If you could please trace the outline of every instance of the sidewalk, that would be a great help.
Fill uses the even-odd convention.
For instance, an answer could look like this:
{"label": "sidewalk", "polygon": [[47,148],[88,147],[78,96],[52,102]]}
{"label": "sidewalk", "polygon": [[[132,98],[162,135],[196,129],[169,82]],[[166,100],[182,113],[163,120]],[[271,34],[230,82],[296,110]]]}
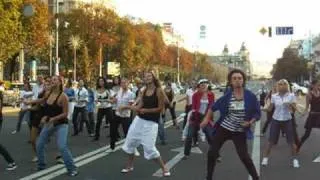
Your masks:
{"label": "sidewalk", "polygon": [[15,108],[10,106],[4,106],[2,110],[2,113],[16,113],[20,111],[20,108],[19,107]]}

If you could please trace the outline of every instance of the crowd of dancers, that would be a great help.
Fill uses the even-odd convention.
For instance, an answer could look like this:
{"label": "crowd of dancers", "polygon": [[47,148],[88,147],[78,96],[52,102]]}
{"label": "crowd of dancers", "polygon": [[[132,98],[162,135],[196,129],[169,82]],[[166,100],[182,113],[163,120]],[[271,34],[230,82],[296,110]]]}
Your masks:
{"label": "crowd of dancers", "polygon": [[[269,163],[269,158],[271,150],[278,142],[280,134],[286,138],[292,153],[292,166],[296,168],[300,167],[298,158],[299,152],[303,144],[310,135],[312,128],[320,128],[320,83],[316,81],[312,82],[310,90],[306,97],[306,104],[305,109],[302,113],[297,106],[296,96],[292,93],[289,82],[283,78],[277,82],[269,93],[258,101],[256,95],[246,88],[246,75],[240,70],[234,69],[228,75],[228,88],[222,97],[217,98],[211,90],[207,79],[202,79],[190,82],[190,87],[182,98],[177,99],[170,83],[166,82],[164,89],[152,71],[145,71],[144,80],[136,79],[134,88],[129,86],[130,82],[125,78],[115,78],[111,80],[99,77],[96,84],[87,84],[82,80],[75,82],[69,80],[65,81],[62,77],[58,76],[44,78],[39,75],[37,84],[32,88],[28,81],[24,82],[24,89],[21,93],[21,105],[16,128],[11,134],[15,134],[20,132],[22,122],[25,118],[30,132],[30,139],[33,155],[30,159],[37,164],[37,169],[42,170],[46,168],[45,153],[45,146],[50,140],[50,136],[56,135],[58,149],[56,158],[58,163],[64,163],[70,177],[79,174],[74,162],[72,154],[67,144],[69,130],[68,121],[72,122],[72,136],[77,136],[82,132],[85,126],[89,137],[94,141],[100,141],[100,133],[105,130],[105,136],[110,136],[110,149],[115,152],[116,142],[123,137],[125,141],[122,147],[123,151],[128,154],[128,159],[121,172],[128,173],[134,170],[134,162],[135,156],[139,156],[138,146],[142,145],[145,159],[153,160],[159,164],[165,177],[170,176],[170,172],[156,147],[156,143],[158,136],[162,145],[167,143],[164,130],[165,112],[169,109],[174,126],[179,130],[175,109],[176,103],[185,101],[185,115],[182,127],[182,139],[184,143],[184,160],[189,159],[191,148],[198,145],[199,140],[208,142],[209,148],[207,155],[207,180],[212,180],[216,162],[221,161],[220,152],[222,146],[228,140],[233,141],[237,153],[253,180],[257,180],[260,178],[248,151],[247,139],[254,138],[251,128],[261,117],[261,109],[266,111],[266,120],[260,136],[265,136],[269,123],[270,125],[268,139],[261,164],[266,167]],[[305,126],[305,134],[299,139],[296,126],[296,112],[303,114],[309,113]],[[13,170],[18,166],[5,148],[0,143],[0,152],[8,163],[7,170]],[[214,119],[214,114],[218,110],[220,115],[218,119]],[[121,124],[123,135],[118,131]],[[1,93],[1,107],[2,109],[3,94]],[[3,117],[1,112],[1,123]],[[102,131],[100,126],[104,126]]]}

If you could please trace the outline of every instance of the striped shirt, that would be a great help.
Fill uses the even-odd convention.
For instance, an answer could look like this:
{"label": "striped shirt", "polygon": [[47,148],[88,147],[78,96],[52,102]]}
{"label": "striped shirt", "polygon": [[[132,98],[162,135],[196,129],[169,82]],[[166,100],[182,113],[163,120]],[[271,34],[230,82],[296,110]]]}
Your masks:
{"label": "striped shirt", "polygon": [[244,122],[245,114],[244,100],[237,100],[233,95],[229,104],[228,110],[228,114],[225,118],[221,124],[221,126],[230,131],[235,132],[244,132],[244,128],[241,125],[242,122]]}

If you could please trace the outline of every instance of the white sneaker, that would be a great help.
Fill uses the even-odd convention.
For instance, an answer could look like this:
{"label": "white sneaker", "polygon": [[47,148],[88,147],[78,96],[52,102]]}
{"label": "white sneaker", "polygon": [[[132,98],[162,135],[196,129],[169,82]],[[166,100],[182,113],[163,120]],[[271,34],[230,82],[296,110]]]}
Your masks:
{"label": "white sneaker", "polygon": [[200,136],[202,142],[206,142],[206,137],[204,136]]}
{"label": "white sneaker", "polygon": [[264,157],[261,164],[263,166],[267,166],[268,164],[268,158]]}
{"label": "white sneaker", "polygon": [[186,136],[182,136],[181,141],[184,142],[186,140]]}
{"label": "white sneaker", "polygon": [[136,148],[134,154],[136,156],[140,156],[140,154],[138,150]]}
{"label": "white sneaker", "polygon": [[10,133],[12,134],[16,134],[18,132],[15,130]]}
{"label": "white sneaker", "polygon": [[127,173],[133,171],[135,169],[132,167],[130,168],[125,168],[121,170],[121,173]]}
{"label": "white sneaker", "polygon": [[295,168],[299,168],[300,166],[299,161],[296,159],[294,159],[293,162],[293,167]]}
{"label": "white sneaker", "polygon": [[38,158],[37,157],[33,157],[32,162],[38,162]]}

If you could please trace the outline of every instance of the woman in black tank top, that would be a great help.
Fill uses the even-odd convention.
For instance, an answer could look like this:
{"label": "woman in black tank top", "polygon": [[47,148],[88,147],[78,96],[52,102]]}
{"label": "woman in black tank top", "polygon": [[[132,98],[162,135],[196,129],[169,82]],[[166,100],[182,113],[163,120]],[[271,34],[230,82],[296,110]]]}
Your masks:
{"label": "woman in black tank top", "polygon": [[145,158],[149,160],[152,159],[156,161],[160,166],[163,172],[163,176],[170,176],[170,172],[168,170],[165,166],[159,153],[155,146],[157,136],[159,119],[160,119],[160,114],[163,109],[164,105],[164,97],[159,82],[155,77],[152,72],[145,72],[145,78],[146,88],[141,92],[142,97],[140,97],[141,100],[137,106],[125,106],[121,108],[125,109],[128,108],[132,110],[137,112],[138,114],[135,118],[130,126],[125,142],[122,149],[129,154],[129,158],[125,168],[120,172],[127,173],[133,170],[133,163],[135,151],[140,144],[143,145],[144,153]]}
{"label": "woman in black tank top", "polygon": [[[31,129],[31,144],[34,155],[32,162],[37,162],[38,160],[38,158],[36,156],[36,141],[39,135],[40,126],[40,122],[42,118],[44,115],[45,110],[44,107],[45,103],[41,104],[34,104],[31,109],[30,119],[32,128]],[[44,84],[44,90],[38,94],[38,99],[41,99],[49,95],[50,91],[50,81],[46,81]]]}
{"label": "woman in black tank top", "polygon": [[176,116],[175,108],[176,104],[176,102],[174,100],[174,91],[173,91],[171,83],[167,83],[167,85],[164,90],[165,93],[169,101],[169,103],[165,103],[165,108],[163,112],[162,113],[162,117],[164,121],[165,119],[166,110],[169,109],[172,119],[173,123],[173,127],[174,125],[178,130],[179,128],[179,127],[177,123]]}
{"label": "woman in black tank top", "polygon": [[57,135],[57,142],[58,148],[61,154],[68,172],[69,176],[75,176],[78,174],[77,169],[74,163],[72,155],[67,145],[68,129],[68,118],[67,120],[68,112],[68,97],[63,91],[62,83],[62,79],[58,76],[54,76],[51,81],[52,86],[50,94],[46,97],[37,102],[46,102],[45,109],[44,117],[40,120],[43,127],[40,134],[36,150],[37,150],[38,164],[38,170],[44,170],[46,165],[45,162],[45,152],[44,150],[48,140],[49,136],[53,135],[52,131],[55,131]]}
{"label": "woman in black tank top", "polygon": [[297,151],[300,151],[300,149],[303,143],[307,140],[311,133],[313,127],[314,128],[320,128],[320,83],[318,80],[314,80],[312,83],[312,87],[310,92],[309,93],[306,97],[306,108],[304,113],[307,113],[309,109],[309,105],[310,107],[310,111],[307,119],[305,125],[305,132],[301,139],[300,143],[298,144]]}

